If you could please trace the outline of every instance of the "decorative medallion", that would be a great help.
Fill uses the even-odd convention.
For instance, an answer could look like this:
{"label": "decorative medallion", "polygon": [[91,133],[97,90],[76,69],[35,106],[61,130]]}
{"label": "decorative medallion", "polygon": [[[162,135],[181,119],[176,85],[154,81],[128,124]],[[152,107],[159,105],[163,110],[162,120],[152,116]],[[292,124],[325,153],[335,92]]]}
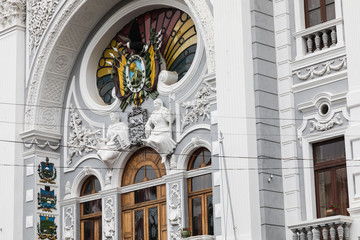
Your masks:
{"label": "decorative medallion", "polygon": [[145,125],[148,120],[147,111],[146,109],[142,109],[141,107],[133,107],[133,111],[132,112],[128,114],[129,131],[129,135],[130,141],[132,146],[141,145],[142,143],[141,139],[145,139]]}
{"label": "decorative medallion", "polygon": [[52,212],[52,210],[56,210],[57,197],[56,196],[53,189],[52,191],[49,186],[45,186],[45,189],[40,189],[40,193],[38,193],[38,209],[40,209],[43,211],[48,212]]}
{"label": "decorative medallion", "polygon": [[39,181],[42,183],[46,183],[55,184],[55,180],[57,176],[57,171],[53,163],[50,163],[48,157],[46,157],[46,161],[45,162],[41,162],[38,167],[38,173],[41,180]]}
{"label": "decorative medallion", "polygon": [[194,22],[189,15],[177,9],[168,8],[166,9],[159,9],[150,11],[138,16],[120,30],[112,40],[104,51],[98,63],[97,76],[97,85],[100,96],[106,104],[111,104],[114,100],[112,96],[112,91],[115,86],[116,91],[116,95],[121,101],[121,109],[124,111],[126,107],[134,101],[135,106],[140,106],[145,99],[150,96],[154,99],[158,96],[157,90],[158,74],[163,70],[169,71],[177,73],[179,80],[183,77],[189,69],[193,61],[196,52],[197,42],[197,34]]}
{"label": "decorative medallion", "polygon": [[38,239],[42,239],[55,240],[57,239],[57,231],[56,233],[57,226],[55,222],[55,218],[54,216],[46,215],[40,215],[40,221],[37,226],[38,234]]}

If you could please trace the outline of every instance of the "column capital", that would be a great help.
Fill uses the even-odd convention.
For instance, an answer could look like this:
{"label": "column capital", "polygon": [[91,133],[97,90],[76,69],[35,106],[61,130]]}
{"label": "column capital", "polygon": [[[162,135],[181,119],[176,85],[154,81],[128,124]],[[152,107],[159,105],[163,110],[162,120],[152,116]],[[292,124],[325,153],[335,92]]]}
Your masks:
{"label": "column capital", "polygon": [[0,31],[13,26],[15,25],[19,25],[24,26],[25,24],[26,10],[26,1],[24,0],[0,0]]}

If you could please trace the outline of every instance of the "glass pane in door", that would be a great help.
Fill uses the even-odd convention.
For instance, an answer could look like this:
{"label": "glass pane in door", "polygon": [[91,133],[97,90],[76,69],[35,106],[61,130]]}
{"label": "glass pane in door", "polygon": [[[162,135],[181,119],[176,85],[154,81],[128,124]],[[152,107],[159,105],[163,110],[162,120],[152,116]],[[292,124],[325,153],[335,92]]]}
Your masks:
{"label": "glass pane in door", "polygon": [[345,215],[349,215],[347,211],[347,209],[349,206],[348,201],[347,180],[346,166],[345,168],[336,169],[336,194],[338,198],[337,201],[337,205],[339,208],[337,214]]}
{"label": "glass pane in door", "polygon": [[134,212],[135,218],[135,240],[144,240],[144,214],[143,210],[138,210]]}
{"label": "glass pane in door", "polygon": [[213,208],[212,195],[208,195],[207,197],[206,195],[207,207],[207,217],[208,231],[208,235],[214,235],[214,225],[213,212]]}
{"label": "glass pane in door", "polygon": [[191,199],[192,213],[192,230],[193,236],[200,235],[202,235],[202,198],[200,197],[196,198]]}
{"label": "glass pane in door", "polygon": [[85,221],[84,224],[84,240],[86,239],[87,240],[94,240],[94,234],[95,230],[94,225],[94,221],[90,221],[92,220],[88,221]]}
{"label": "glass pane in door", "polygon": [[319,216],[317,217],[326,217],[326,210],[330,204],[337,204],[333,202],[333,199],[331,185],[331,176],[330,171],[327,171],[323,172],[318,172],[317,175],[318,181],[317,185],[318,189],[318,198]]}
{"label": "glass pane in door", "polygon": [[158,240],[158,209],[157,207],[153,207],[148,209],[148,226],[149,236],[149,240]]}

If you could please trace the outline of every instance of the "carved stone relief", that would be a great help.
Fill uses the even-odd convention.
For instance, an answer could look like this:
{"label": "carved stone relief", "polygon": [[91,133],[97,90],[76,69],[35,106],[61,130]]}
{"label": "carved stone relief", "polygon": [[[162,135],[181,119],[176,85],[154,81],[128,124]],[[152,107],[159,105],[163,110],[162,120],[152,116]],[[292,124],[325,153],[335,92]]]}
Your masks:
{"label": "carved stone relief", "polygon": [[0,0],[0,30],[13,25],[18,24],[24,25],[25,24],[25,20],[26,12],[25,14],[26,6],[26,1],[24,0]]}
{"label": "carved stone relief", "polygon": [[307,80],[310,78],[315,78],[315,76],[322,76],[326,73],[330,73],[333,71],[338,71],[342,69],[343,67],[346,68],[347,66],[346,58],[345,57],[339,59],[339,63],[335,65],[334,66],[335,61],[332,60],[325,63],[321,64],[323,67],[322,69],[318,70],[319,66],[312,66],[308,68],[306,68],[306,73],[302,74],[301,75],[301,71],[297,71],[293,73],[301,80]]}
{"label": "carved stone relief", "polygon": [[188,125],[191,123],[195,123],[198,122],[200,116],[204,121],[206,117],[207,118],[210,119],[210,100],[209,98],[211,94],[211,91],[214,91],[211,87],[210,85],[205,85],[207,86],[201,88],[195,95],[195,99],[194,100],[182,103],[182,107],[186,108],[186,111],[182,118],[182,130]]}
{"label": "carved stone relief", "polygon": [[315,120],[310,120],[309,122],[311,126],[310,128],[310,132],[313,132],[314,130],[321,131],[326,131],[332,128],[336,125],[342,125],[343,123],[343,122],[339,113],[337,113],[332,119],[325,123],[321,123]]}
{"label": "carved stone relief", "polygon": [[55,11],[56,6],[58,5],[58,1],[56,0],[32,0],[29,4],[30,8],[29,11],[30,15],[29,26],[29,45],[30,49],[36,48],[39,44],[41,38],[49,23],[52,18]]}
{"label": "carved stone relief", "polygon": [[67,207],[65,211],[64,219],[63,220],[64,224],[63,235],[64,235],[63,239],[66,240],[73,240],[74,238],[74,216],[72,207]]}
{"label": "carved stone relief", "polygon": [[181,228],[182,230],[181,221],[181,199],[180,188],[178,183],[175,183],[171,185],[170,190],[170,198],[169,211],[168,218],[170,222],[170,233],[171,239],[182,239],[181,236]]}
{"label": "carved stone relief", "polygon": [[140,107],[133,107],[133,111],[128,114],[128,116],[129,136],[131,145],[134,146],[141,145],[142,142],[141,139],[145,138],[145,125],[148,120],[147,110]]}
{"label": "carved stone relief", "polygon": [[115,218],[114,203],[112,198],[109,198],[106,200],[106,204],[104,214],[104,234],[107,239],[110,240],[114,239],[115,231]]}
{"label": "carved stone relief", "polygon": [[31,148],[34,144],[38,147],[43,149],[47,146],[51,149],[55,151],[60,147],[60,143],[55,143],[53,144],[48,141],[46,141],[43,143],[39,142],[36,138],[32,138],[29,142],[25,142],[24,144],[26,148]]}
{"label": "carved stone relief", "polygon": [[42,107],[40,110],[40,116],[39,129],[51,130],[55,131],[58,130],[59,126],[59,124],[57,123],[59,111],[60,110],[59,108],[47,107]]}
{"label": "carved stone relief", "polygon": [[97,143],[96,136],[101,134],[100,130],[86,128],[82,126],[82,121],[79,116],[79,114],[75,112],[75,108],[74,110],[71,104],[70,107],[70,121],[69,126],[71,129],[70,135],[68,143],[69,151],[69,155],[68,164],[71,164],[73,156],[77,156],[81,155],[85,152],[86,153],[93,151],[96,147]]}

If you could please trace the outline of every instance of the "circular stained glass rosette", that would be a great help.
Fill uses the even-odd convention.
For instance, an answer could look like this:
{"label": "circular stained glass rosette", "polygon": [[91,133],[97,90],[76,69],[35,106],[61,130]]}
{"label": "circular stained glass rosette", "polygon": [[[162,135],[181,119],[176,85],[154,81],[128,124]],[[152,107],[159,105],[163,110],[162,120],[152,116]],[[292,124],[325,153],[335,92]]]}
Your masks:
{"label": "circular stained glass rosette", "polygon": [[[167,8],[149,11],[137,17],[143,44],[150,42],[150,30],[154,29],[156,33],[161,30],[163,37],[162,46],[161,44],[160,52],[165,60],[167,71],[176,71],[178,74],[178,80],[179,82],[189,69],[196,53],[197,41],[197,35],[195,25],[190,16],[178,9]],[[114,87],[114,83],[111,76],[112,68],[113,56],[118,55],[113,48],[117,48],[124,56],[128,57],[125,44],[119,36],[129,36],[130,22],[122,28],[111,41],[103,52],[98,64],[97,75],[97,86],[100,96],[106,104],[111,104],[114,100],[111,93]]]}

